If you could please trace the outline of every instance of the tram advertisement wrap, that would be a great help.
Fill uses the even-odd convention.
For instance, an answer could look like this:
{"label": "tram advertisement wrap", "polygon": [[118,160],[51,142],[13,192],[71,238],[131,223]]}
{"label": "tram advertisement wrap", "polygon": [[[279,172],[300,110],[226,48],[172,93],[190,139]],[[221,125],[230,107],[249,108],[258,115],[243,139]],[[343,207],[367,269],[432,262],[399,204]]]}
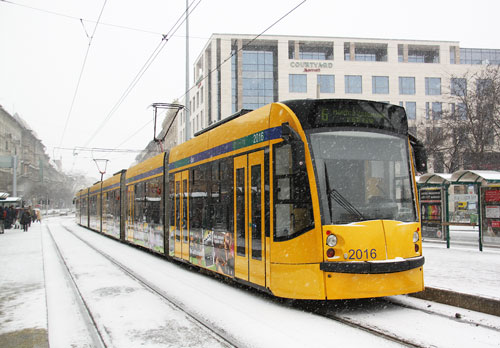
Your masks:
{"label": "tram advertisement wrap", "polygon": [[228,232],[199,229],[194,229],[190,231],[190,259],[191,263],[231,276],[234,275],[234,246],[232,234]]}
{"label": "tram advertisement wrap", "polygon": [[500,244],[500,187],[487,187],[483,188],[482,201],[482,212],[483,216],[482,221],[483,241],[486,243],[496,244]]}
{"label": "tram advertisement wrap", "polygon": [[422,236],[425,238],[440,239],[444,239],[444,236],[442,223],[443,215],[442,216],[443,209],[442,190],[438,188],[424,188],[420,190],[421,215],[422,221]]}

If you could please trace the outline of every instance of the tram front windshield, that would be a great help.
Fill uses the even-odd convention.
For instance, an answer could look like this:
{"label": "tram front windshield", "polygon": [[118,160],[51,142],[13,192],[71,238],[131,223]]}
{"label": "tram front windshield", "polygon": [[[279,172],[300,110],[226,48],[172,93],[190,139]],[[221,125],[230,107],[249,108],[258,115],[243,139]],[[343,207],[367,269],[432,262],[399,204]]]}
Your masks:
{"label": "tram front windshield", "polygon": [[323,221],[327,224],[342,224],[359,221],[382,219],[403,221],[407,222],[416,221],[416,211],[412,187],[411,173],[408,156],[408,146],[406,138],[382,133],[359,131],[332,131],[322,132],[317,130],[309,134],[317,176],[323,217]]}

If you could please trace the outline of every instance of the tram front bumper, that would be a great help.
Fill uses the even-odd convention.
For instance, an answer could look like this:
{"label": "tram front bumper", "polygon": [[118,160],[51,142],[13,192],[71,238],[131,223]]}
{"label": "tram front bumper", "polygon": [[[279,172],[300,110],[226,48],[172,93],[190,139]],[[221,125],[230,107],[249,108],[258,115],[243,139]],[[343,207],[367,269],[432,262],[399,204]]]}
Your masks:
{"label": "tram front bumper", "polygon": [[324,272],[326,299],[337,299],[362,298],[388,296],[419,292],[424,290],[423,275],[423,265],[425,260],[423,256],[413,258],[378,261],[369,261],[363,262],[359,261],[347,262],[326,262],[320,263],[320,270]]}
{"label": "tram front bumper", "polygon": [[376,274],[402,272],[423,266],[425,260],[424,256],[420,256],[414,258],[377,261],[363,261],[341,262],[324,262],[320,263],[320,269],[326,272],[343,273],[366,274]]}

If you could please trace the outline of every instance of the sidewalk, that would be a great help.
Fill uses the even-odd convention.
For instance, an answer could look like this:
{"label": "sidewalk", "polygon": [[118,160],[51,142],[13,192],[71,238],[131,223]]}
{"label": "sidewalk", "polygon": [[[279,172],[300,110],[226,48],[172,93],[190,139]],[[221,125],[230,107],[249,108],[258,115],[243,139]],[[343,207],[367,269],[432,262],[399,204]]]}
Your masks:
{"label": "sidewalk", "polygon": [[[47,312],[42,240],[42,223],[34,223],[27,233],[15,229],[7,230],[5,234],[0,234],[0,347],[4,348],[17,347],[48,347],[47,328]],[[453,246],[448,250],[445,245],[423,242],[423,253],[426,259],[424,267],[424,281],[427,290],[414,296],[496,315],[487,308],[500,311],[500,250],[493,248],[480,252],[474,247]]]}
{"label": "sidewalk", "polygon": [[5,234],[0,234],[0,347],[9,348],[48,347],[47,326],[47,312],[45,288],[43,254],[41,239],[42,223],[33,223],[28,232],[24,232],[20,229],[13,229],[5,230]]}
{"label": "sidewalk", "polygon": [[496,248],[486,248],[481,252],[474,246],[465,246],[453,245],[448,250],[445,244],[440,244],[429,242],[423,242],[423,253],[426,258],[424,268],[424,282],[426,289],[423,293],[414,294],[416,297],[500,316],[500,250]]}

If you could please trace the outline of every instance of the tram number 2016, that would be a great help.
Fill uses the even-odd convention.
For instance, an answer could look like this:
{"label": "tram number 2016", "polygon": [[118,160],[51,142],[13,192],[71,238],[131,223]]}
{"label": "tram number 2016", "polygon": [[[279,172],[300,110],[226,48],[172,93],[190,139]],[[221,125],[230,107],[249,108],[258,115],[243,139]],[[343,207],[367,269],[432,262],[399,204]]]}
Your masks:
{"label": "tram number 2016", "polygon": [[359,249],[353,250],[355,249],[350,249],[348,252],[348,258],[349,260],[370,259],[375,259],[377,256],[376,249],[369,249],[371,250],[366,249],[362,250],[363,249]]}
{"label": "tram number 2016", "polygon": [[259,143],[265,140],[264,132],[259,132],[254,134],[253,133],[252,138],[253,144]]}

